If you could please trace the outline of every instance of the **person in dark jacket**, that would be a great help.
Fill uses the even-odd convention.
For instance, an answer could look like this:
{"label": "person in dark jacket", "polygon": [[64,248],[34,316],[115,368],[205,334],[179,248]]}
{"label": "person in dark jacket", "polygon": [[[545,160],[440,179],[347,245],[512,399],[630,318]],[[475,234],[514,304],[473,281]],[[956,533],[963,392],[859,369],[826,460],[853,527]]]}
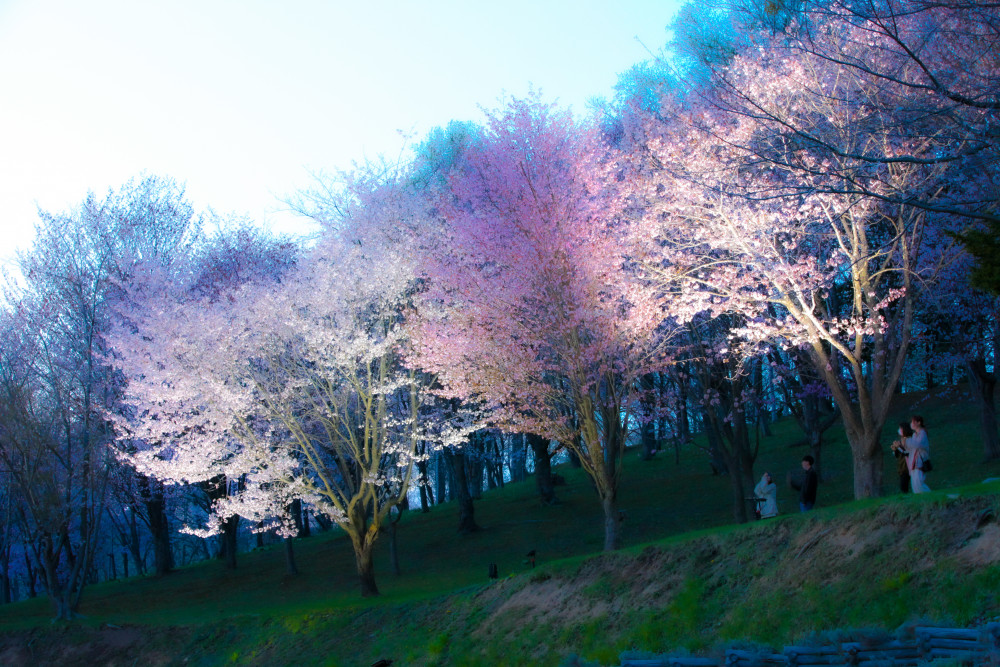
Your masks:
{"label": "person in dark jacket", "polygon": [[799,490],[799,503],[801,512],[812,510],[815,504],[818,482],[818,477],[816,472],[813,468],[815,461],[811,455],[805,455],[802,460],[802,467],[805,472],[804,477],[801,482],[797,481],[793,481],[792,486]]}
{"label": "person in dark jacket", "polygon": [[897,461],[897,471],[899,478],[900,489],[902,493],[908,493],[911,485],[908,464],[908,454],[907,443],[909,439],[913,437],[914,432],[908,422],[901,422],[898,429],[899,439],[893,442],[891,448],[894,455]]}

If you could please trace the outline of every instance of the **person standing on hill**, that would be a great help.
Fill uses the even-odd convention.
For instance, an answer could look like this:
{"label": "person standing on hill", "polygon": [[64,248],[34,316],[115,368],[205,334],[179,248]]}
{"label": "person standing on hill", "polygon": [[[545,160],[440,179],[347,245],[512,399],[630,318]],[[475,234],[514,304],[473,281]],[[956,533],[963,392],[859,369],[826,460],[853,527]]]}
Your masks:
{"label": "person standing on hill", "polygon": [[815,459],[810,455],[805,455],[802,460],[802,467],[805,472],[805,476],[801,482],[792,480],[792,487],[799,490],[799,503],[801,512],[812,510],[815,504],[818,484],[818,477],[814,467]]}
{"label": "person standing on hill", "polygon": [[897,460],[897,472],[899,477],[900,489],[902,493],[906,493],[910,491],[910,482],[909,465],[907,443],[913,437],[914,433],[908,422],[903,422],[899,424],[898,432],[899,438],[893,442],[891,448]]}
{"label": "person standing on hill", "polygon": [[929,443],[926,432],[923,427],[923,418],[915,414],[911,419],[911,426],[914,432],[913,436],[907,439],[906,443],[907,451],[907,466],[910,479],[912,493],[925,493],[931,491],[925,481],[925,466],[929,458]]}
{"label": "person standing on hill", "polygon": [[777,491],[777,487],[771,477],[770,473],[765,472],[760,481],[754,488],[754,496],[763,502],[760,506],[760,518],[770,518],[778,515],[778,510],[776,497]]}
{"label": "person standing on hill", "polygon": [[922,448],[929,459],[929,440],[927,432],[925,428],[923,416],[917,415],[913,415],[910,422],[910,426],[913,432],[913,436],[908,441],[909,447]]}

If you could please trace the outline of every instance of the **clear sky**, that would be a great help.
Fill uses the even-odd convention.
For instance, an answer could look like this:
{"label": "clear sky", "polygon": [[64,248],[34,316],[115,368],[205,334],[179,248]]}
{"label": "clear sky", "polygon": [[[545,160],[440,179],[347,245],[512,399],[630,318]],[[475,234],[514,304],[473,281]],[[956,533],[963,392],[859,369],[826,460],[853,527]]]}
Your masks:
{"label": "clear sky", "polygon": [[0,0],[0,261],[9,261],[14,248],[30,244],[38,206],[53,213],[72,209],[91,189],[100,195],[143,173],[171,176],[187,185],[187,194],[198,209],[243,213],[280,231],[296,231],[294,216],[281,210],[280,198],[308,185],[310,171],[348,169],[354,161],[402,152],[406,133],[419,140],[430,128],[455,120],[481,120],[480,107],[494,108],[503,94],[524,95],[531,86],[582,114],[591,96],[610,96],[617,75],[661,48],[678,0],[384,1],[298,0]]}

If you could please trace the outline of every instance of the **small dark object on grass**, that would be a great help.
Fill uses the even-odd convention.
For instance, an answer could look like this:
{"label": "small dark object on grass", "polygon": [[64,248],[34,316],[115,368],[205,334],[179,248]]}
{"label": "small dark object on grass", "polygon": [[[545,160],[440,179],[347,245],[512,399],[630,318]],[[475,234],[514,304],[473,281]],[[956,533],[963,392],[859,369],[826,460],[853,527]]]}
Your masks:
{"label": "small dark object on grass", "polygon": [[371,664],[371,667],[388,667],[393,664],[394,661],[391,659],[381,659]]}
{"label": "small dark object on grass", "polygon": [[496,563],[490,563],[488,567],[489,574],[488,575],[490,579],[498,579],[498,567]]}
{"label": "small dark object on grass", "polygon": [[524,564],[529,564],[533,569],[535,566],[536,554],[536,550],[533,549],[526,554],[527,558]]}

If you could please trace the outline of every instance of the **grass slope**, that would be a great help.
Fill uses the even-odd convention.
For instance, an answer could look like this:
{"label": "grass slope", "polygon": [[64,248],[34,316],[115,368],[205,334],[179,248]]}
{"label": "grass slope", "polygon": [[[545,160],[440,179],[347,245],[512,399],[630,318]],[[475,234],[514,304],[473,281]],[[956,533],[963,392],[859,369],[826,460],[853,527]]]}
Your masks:
{"label": "grass slope", "polygon": [[[600,510],[589,484],[579,471],[563,469],[568,485],[558,488],[560,505],[542,506],[530,481],[486,493],[475,509],[481,532],[458,538],[455,509],[444,504],[428,514],[408,513],[398,529],[402,576],[389,574],[385,541],[376,557],[381,599],[359,599],[349,544],[341,536],[318,536],[296,543],[301,576],[286,577],[281,546],[241,556],[239,570],[230,573],[214,562],[185,568],[163,578],[137,578],[90,587],[85,592],[81,625],[50,626],[48,602],[36,599],[0,608],[0,664],[270,664],[367,665],[382,657],[394,658],[397,665],[556,665],[572,652],[603,664],[615,664],[621,651],[713,650],[723,642],[761,642],[779,645],[825,629],[871,626],[891,629],[917,617],[964,624],[996,615],[1000,541],[995,523],[979,524],[983,512],[1000,513],[990,484],[930,495],[853,503],[850,457],[842,433],[832,433],[825,453],[819,512],[737,527],[731,525],[728,479],[711,476],[705,455],[693,449],[676,463],[668,452],[647,463],[630,454],[621,493],[627,548],[620,553],[595,555],[603,539]],[[935,470],[929,480],[935,490],[966,485],[1000,474],[1000,463],[982,464],[974,409],[958,393],[921,400],[901,397],[898,419],[915,410],[928,417]],[[792,423],[782,423],[763,441],[756,471],[770,470],[778,480],[797,467],[804,450],[788,446],[801,437]],[[790,513],[796,505],[794,491],[779,489],[779,508]],[[498,563],[502,579],[492,584],[485,578],[488,562]],[[529,571],[523,555],[537,549],[540,567]],[[892,461],[887,457],[887,488],[894,489]]]}

